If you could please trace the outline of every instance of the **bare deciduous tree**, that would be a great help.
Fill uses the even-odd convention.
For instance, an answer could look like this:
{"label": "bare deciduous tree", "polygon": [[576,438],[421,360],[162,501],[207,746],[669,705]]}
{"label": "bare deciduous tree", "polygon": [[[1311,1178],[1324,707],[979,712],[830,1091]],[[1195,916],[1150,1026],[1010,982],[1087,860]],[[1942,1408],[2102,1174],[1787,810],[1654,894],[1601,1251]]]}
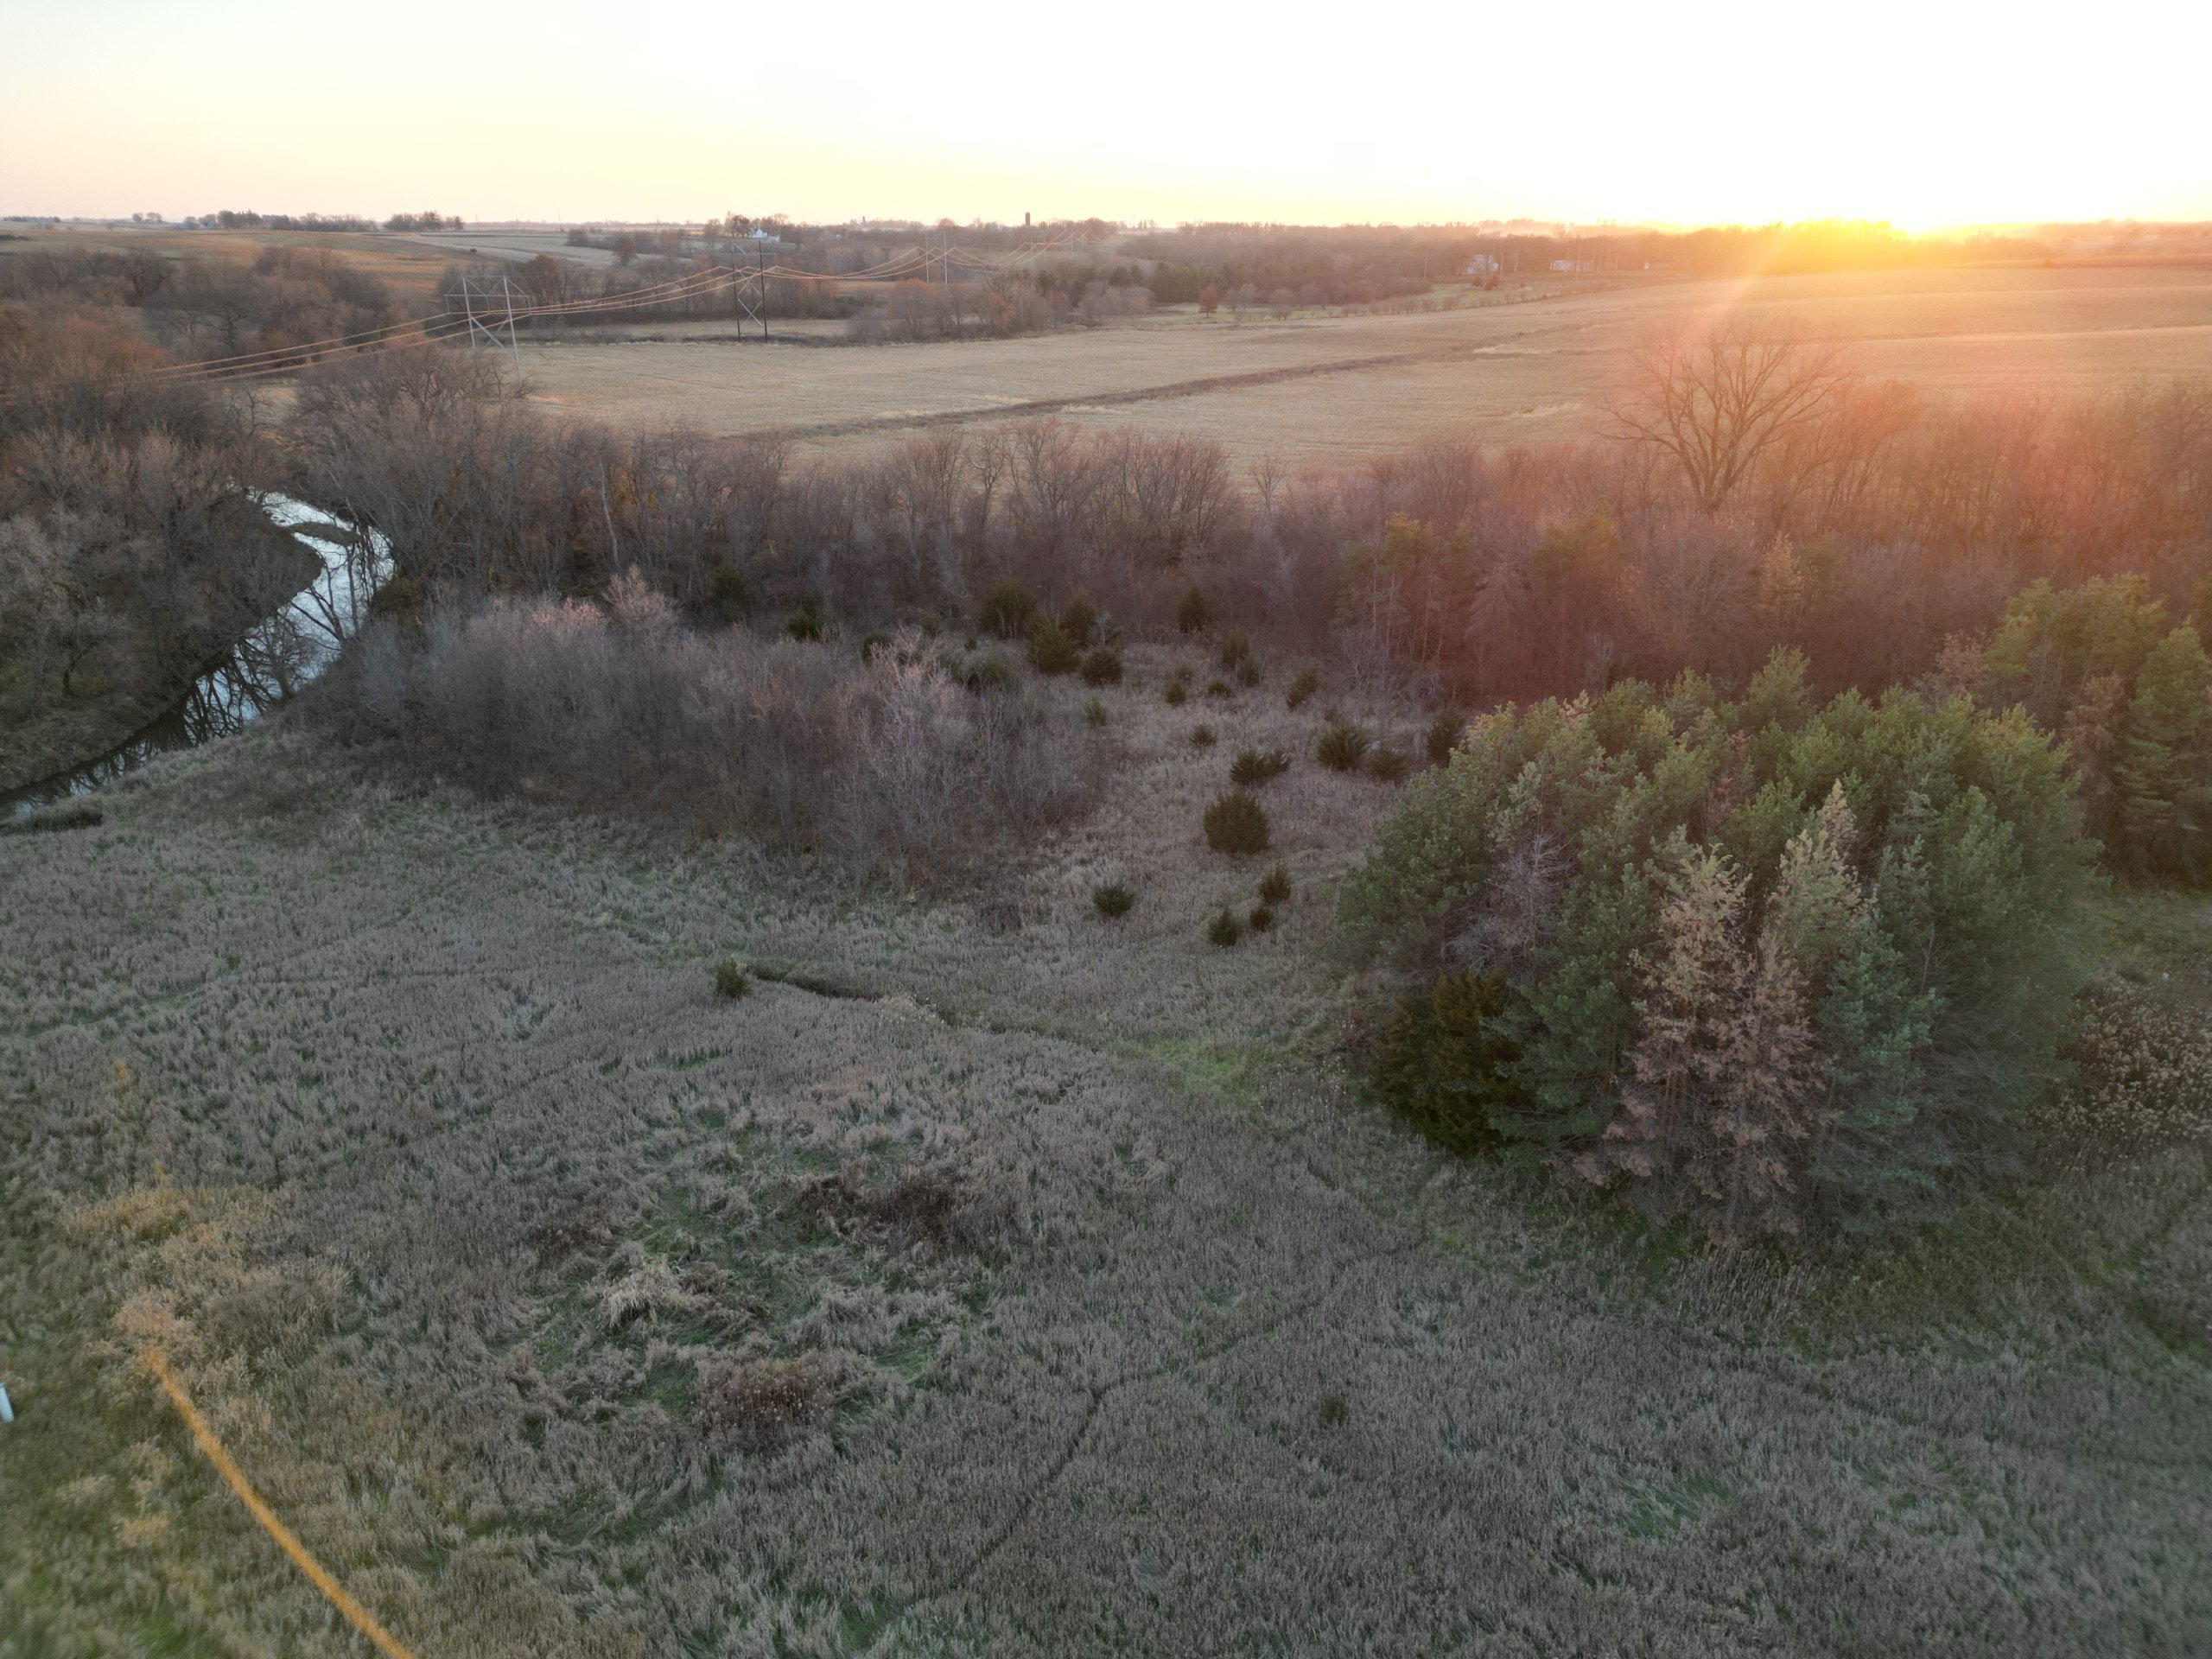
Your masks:
{"label": "bare deciduous tree", "polygon": [[1675,459],[1701,507],[1716,512],[1770,448],[1817,420],[1832,397],[1855,378],[1840,345],[1807,340],[1793,326],[1732,318],[1704,334],[1671,336],[1649,343],[1635,353],[1633,391],[1611,410],[1618,437],[1653,446]]}

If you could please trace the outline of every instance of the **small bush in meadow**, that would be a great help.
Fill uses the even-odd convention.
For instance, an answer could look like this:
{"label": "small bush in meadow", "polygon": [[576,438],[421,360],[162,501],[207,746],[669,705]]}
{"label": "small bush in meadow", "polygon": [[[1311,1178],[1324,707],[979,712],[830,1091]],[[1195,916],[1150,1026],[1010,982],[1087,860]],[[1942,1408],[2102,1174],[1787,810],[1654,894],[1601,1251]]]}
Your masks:
{"label": "small bush in meadow", "polygon": [[2050,1151],[2063,1160],[2078,1162],[2139,1155],[2180,1142],[2212,1143],[2212,1027],[2199,1011],[2116,979],[2093,986],[2082,999],[2084,1019],[2070,1046],[2076,1069],[2069,1084],[2045,1108],[2041,1123]]}
{"label": "small bush in meadow", "polygon": [[1217,742],[1217,734],[1210,725],[1202,724],[1192,728],[1188,740],[1192,747],[1199,748],[1211,747]]}
{"label": "small bush in meadow", "polygon": [[1062,630],[1078,647],[1091,644],[1098,618],[1096,607],[1086,594],[1078,593],[1061,611],[1058,621]]}
{"label": "small bush in meadow", "polygon": [[1210,680],[1206,688],[1206,695],[1211,697],[1226,699],[1233,697],[1236,691],[1228,681],[1217,677]]}
{"label": "small bush in meadow", "polygon": [[952,666],[949,671],[967,690],[980,695],[1009,689],[1017,682],[1016,671],[1011,664],[999,655],[992,654],[976,658],[965,664]]}
{"label": "small bush in meadow", "polygon": [[1254,905],[1247,918],[1250,930],[1256,933],[1263,933],[1272,929],[1277,917],[1273,907],[1264,903]]}
{"label": "small bush in meadow", "polygon": [[1109,723],[1109,713],[1103,701],[1095,696],[1087,700],[1084,708],[1084,715],[1086,723],[1094,727],[1103,727]]}
{"label": "small bush in meadow", "polygon": [[1033,594],[1019,581],[1010,576],[1000,582],[987,593],[976,611],[976,626],[977,631],[1010,640],[1025,638],[1033,621],[1047,613]]}
{"label": "small bush in meadow", "polygon": [[1235,946],[1243,937],[1243,925],[1231,909],[1224,905],[1215,915],[1208,926],[1207,938],[1217,947],[1226,949]]}
{"label": "small bush in meadow", "polygon": [[727,563],[717,563],[709,581],[705,601],[707,612],[715,620],[726,625],[736,622],[747,613],[748,596],[746,584],[741,573]]}
{"label": "small bush in meadow", "polygon": [[1097,886],[1092,890],[1091,898],[1095,908],[1101,916],[1109,919],[1117,919],[1128,914],[1134,906],[1136,896],[1133,889],[1122,881],[1116,880]]}
{"label": "small bush in meadow", "polygon": [[880,630],[872,630],[864,636],[860,645],[860,652],[863,661],[873,661],[879,653],[889,651],[893,643],[890,633]]}
{"label": "small bush in meadow", "polygon": [[1213,850],[1235,856],[1266,851],[1269,840],[1269,826],[1265,811],[1252,796],[1239,789],[1219,797],[1205,812],[1204,825],[1206,842]]}
{"label": "small bush in meadow", "polygon": [[1385,783],[1396,783],[1403,780],[1414,768],[1410,757],[1393,745],[1385,744],[1374,749],[1368,757],[1367,766],[1371,775]]}
{"label": "small bush in meadow", "polygon": [[746,1361],[711,1360],[702,1370],[696,1407],[703,1424],[711,1431],[728,1434],[753,1449],[769,1450],[791,1438],[819,1416],[833,1400],[835,1378],[827,1363],[811,1354],[792,1358],[765,1358]]}
{"label": "small bush in meadow", "polygon": [[1182,706],[1187,700],[1188,690],[1186,682],[1179,671],[1170,678],[1163,690],[1163,701],[1170,706]]}
{"label": "small bush in meadow", "polygon": [[1084,683],[1096,686],[1120,683],[1123,677],[1123,664],[1120,653],[1109,647],[1101,646],[1090,650],[1083,658],[1080,671]]}
{"label": "small bush in meadow", "polygon": [[1230,765],[1230,780],[1240,788],[1255,787],[1279,777],[1288,770],[1290,763],[1287,755],[1281,749],[1260,750],[1248,747],[1239,751]]}
{"label": "small bush in meadow", "polygon": [[1257,890],[1260,899],[1271,906],[1280,906],[1287,902],[1292,895],[1293,887],[1286,865],[1278,861],[1262,880]]}
{"label": "small bush in meadow", "polygon": [[1285,696],[1286,707],[1295,711],[1322,688],[1322,676],[1314,666],[1308,664],[1301,667],[1287,689]]}
{"label": "small bush in meadow", "polygon": [[1028,652],[1032,664],[1041,675],[1056,676],[1073,671],[1079,663],[1078,647],[1055,620],[1040,615],[1033,620],[1027,631]]}
{"label": "small bush in meadow", "polygon": [[1429,765],[1440,767],[1447,764],[1451,754],[1465,728],[1466,720],[1464,712],[1456,708],[1446,708],[1437,714],[1427,730],[1425,739],[1425,751]]}
{"label": "small bush in meadow", "polygon": [[751,976],[742,963],[733,957],[723,959],[716,964],[714,978],[716,995],[724,1000],[739,1000],[747,995],[752,986]]}
{"label": "small bush in meadow", "polygon": [[1423,1134],[1450,1150],[1465,1153],[1485,1148],[1499,1138],[1491,1116],[1493,1109],[1517,1110],[1525,1106],[1524,1096],[1508,1071],[1521,1052],[1503,1019],[1508,992],[1498,976],[1460,973],[1440,977],[1426,994],[1408,995],[1376,1041],[1375,1078],[1382,1095]]}
{"label": "small bush in meadow", "polygon": [[1018,582],[1009,577],[995,587],[982,602],[977,613],[977,628],[1008,639],[1024,636],[1039,611],[1036,598]]}
{"label": "small bush in meadow", "polygon": [[1368,735],[1356,725],[1336,719],[1325,728],[1317,742],[1317,758],[1323,766],[1338,772],[1351,772],[1359,768],[1371,744]]}
{"label": "small bush in meadow", "polygon": [[795,641],[818,642],[823,639],[827,626],[818,610],[817,601],[810,596],[802,600],[791,616],[786,621],[785,631]]}
{"label": "small bush in meadow", "polygon": [[1264,677],[1264,665],[1255,652],[1249,638],[1243,630],[1236,630],[1224,641],[1217,652],[1217,661],[1223,671],[1247,687],[1257,686]]}
{"label": "small bush in meadow", "polygon": [[1203,632],[1211,622],[1211,609],[1202,590],[1194,583],[1187,588],[1178,607],[1176,622],[1179,631],[1187,636]]}

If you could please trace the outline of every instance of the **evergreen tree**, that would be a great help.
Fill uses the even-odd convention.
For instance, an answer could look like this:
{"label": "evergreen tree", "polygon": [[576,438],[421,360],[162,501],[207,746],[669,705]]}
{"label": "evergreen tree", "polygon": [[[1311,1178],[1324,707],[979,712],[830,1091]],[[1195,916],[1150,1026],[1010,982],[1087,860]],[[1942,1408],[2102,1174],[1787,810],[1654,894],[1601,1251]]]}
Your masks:
{"label": "evergreen tree", "polygon": [[2212,670],[2194,628],[2187,626],[2171,632],[2148,656],[2137,677],[2116,778],[2119,809],[2132,861],[2139,869],[2199,877],[2206,874],[2212,837],[2212,692],[2207,690]]}
{"label": "evergreen tree", "polygon": [[[1475,967],[1496,982],[1483,1026],[1514,1052],[1449,1067],[1484,1090],[1502,1157],[1573,1167],[1660,1215],[1695,1214],[1718,1236],[1822,1237],[1944,1214],[2018,1169],[2034,1101],[2056,1077],[2079,984],[2094,849],[2082,837],[2066,755],[2021,712],[1988,714],[1967,698],[1845,693],[1820,706],[1806,690],[1802,660],[1779,652],[1740,701],[1686,682],[1667,694],[1626,682],[1600,696],[1488,713],[1471,723],[1449,766],[1414,781],[1341,899],[1348,941],[1414,972],[1424,984]],[[2145,668],[2143,731],[2164,731],[2175,753],[2202,753],[2210,721],[2186,717],[2189,668],[2178,641]],[[1522,849],[1543,855],[1516,879]]]}
{"label": "evergreen tree", "polygon": [[2118,848],[2125,833],[2118,814],[2119,798],[2114,774],[2120,759],[2123,725],[2129,700],[2126,684],[2118,673],[2095,675],[2084,683],[2059,729],[2077,781],[2076,798],[2081,805],[2084,830],[2109,848]]}
{"label": "evergreen tree", "polygon": [[1662,1216],[1700,1209],[1711,1234],[1723,1241],[1800,1231],[1796,1198],[1802,1152],[1819,1121],[1827,1070],[1806,1013],[1800,975],[1777,928],[1766,928],[1752,946],[1744,939],[1747,882],[1723,855],[1680,842],[1674,848],[1660,926],[1667,947],[1649,974],[1649,992],[1637,1005],[1642,1027],[1620,1091],[1621,1113],[1576,1166],[1592,1179],[1630,1179],[1641,1205]]}

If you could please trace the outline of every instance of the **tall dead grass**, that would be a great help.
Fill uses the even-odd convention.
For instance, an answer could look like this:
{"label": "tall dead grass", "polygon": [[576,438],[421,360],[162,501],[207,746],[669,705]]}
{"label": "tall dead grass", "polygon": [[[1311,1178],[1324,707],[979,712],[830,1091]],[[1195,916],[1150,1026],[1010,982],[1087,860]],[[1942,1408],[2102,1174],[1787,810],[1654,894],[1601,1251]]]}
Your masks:
{"label": "tall dead grass", "polygon": [[[153,1339],[286,1525],[412,1650],[432,1656],[941,1655],[1613,1653],[1663,1656],[2192,1654],[2212,1614],[2203,1169],[2177,1158],[2038,1190],[1993,1232],[1833,1273],[1665,1260],[1590,1215],[1519,1202],[1510,1177],[1450,1164],[1350,1095],[1327,1051],[1342,1022],[1311,962],[1335,878],[1385,796],[1369,779],[1298,766],[1268,789],[1297,891],[1267,944],[1216,952],[1198,928],[1255,874],[1228,877],[1195,832],[1227,760],[1186,745],[1187,713],[1139,696],[1116,706],[1132,777],[1029,873],[1041,918],[1005,934],[954,907],[833,899],[779,865],[638,854],[632,838],[334,778],[282,724],[148,771],[87,831],[0,842],[0,1330],[19,1419],[6,1444],[12,1524],[0,1528],[0,1629],[28,1651],[358,1654],[361,1644],[222,1489],[130,1359]],[[1319,713],[1245,696],[1211,709],[1227,749],[1308,742]],[[1141,873],[1143,899],[1119,927],[1099,928],[1088,892],[1109,860]],[[714,996],[707,968],[724,954],[791,969],[735,1002]],[[1132,663],[1156,682],[1171,656],[1141,645]]]}

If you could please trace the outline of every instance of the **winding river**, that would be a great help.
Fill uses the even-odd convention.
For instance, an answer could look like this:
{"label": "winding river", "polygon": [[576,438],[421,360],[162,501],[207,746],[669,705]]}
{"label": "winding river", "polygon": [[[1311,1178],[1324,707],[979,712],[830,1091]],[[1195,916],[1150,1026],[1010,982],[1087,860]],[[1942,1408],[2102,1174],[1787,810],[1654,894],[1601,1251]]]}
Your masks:
{"label": "winding river", "polygon": [[256,498],[269,517],[319,556],[322,568],[307,586],[238,640],[202,673],[175,703],[120,746],[0,798],[0,812],[16,817],[99,790],[162,754],[234,734],[303,688],[327,670],[366,620],[374,594],[391,572],[390,542],[378,531],[360,530],[311,505],[282,494],[266,493]]}

